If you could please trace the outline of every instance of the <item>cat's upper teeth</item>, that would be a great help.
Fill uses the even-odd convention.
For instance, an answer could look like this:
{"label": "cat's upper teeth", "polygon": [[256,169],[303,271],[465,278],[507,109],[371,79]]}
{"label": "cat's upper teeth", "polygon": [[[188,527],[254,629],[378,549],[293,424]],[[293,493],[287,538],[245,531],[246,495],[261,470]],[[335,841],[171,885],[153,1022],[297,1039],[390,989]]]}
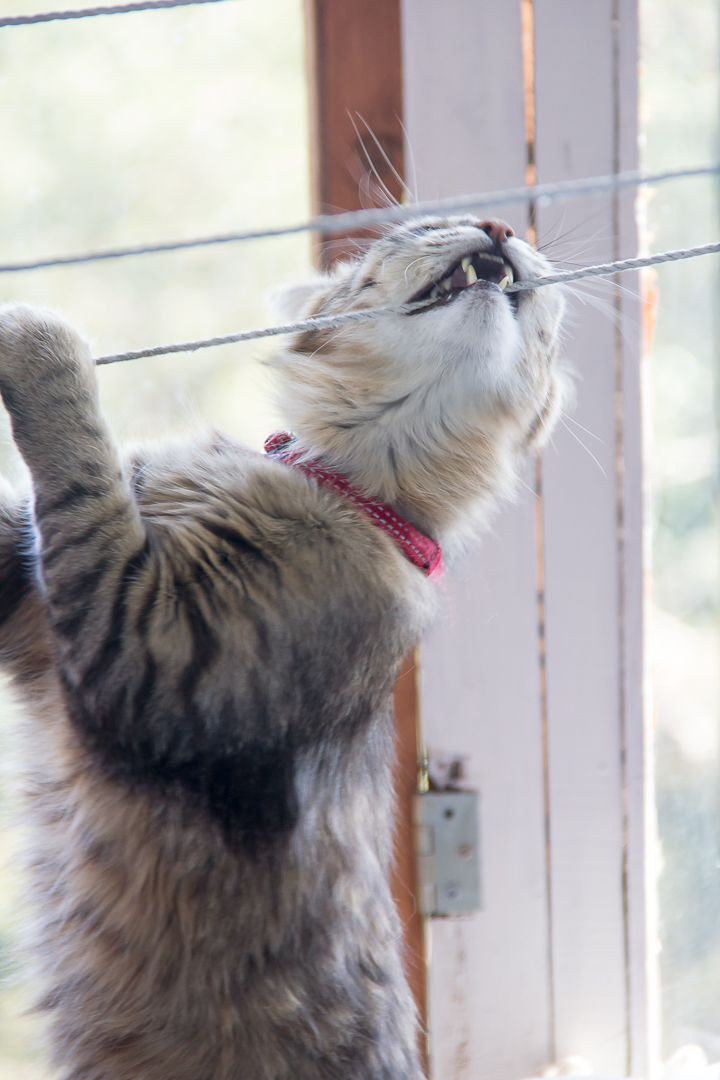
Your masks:
{"label": "cat's upper teeth", "polygon": [[[452,292],[456,292],[475,284],[479,279],[478,271],[474,262],[475,256],[465,256],[446,277],[435,283],[426,295],[431,300],[435,300]],[[487,254],[481,255],[481,261],[499,264],[501,276],[498,280],[488,275],[487,281],[495,280],[502,290],[506,289],[508,285],[513,283],[514,277],[511,267],[498,256]]]}
{"label": "cat's upper teeth", "polygon": [[503,268],[505,273],[502,279],[498,283],[501,290],[505,290],[507,286],[513,283],[514,279],[512,268],[506,263]]}
{"label": "cat's upper teeth", "polygon": [[465,256],[461,261],[461,268],[466,276],[466,281],[468,286],[477,282],[478,278],[474,267],[472,263],[472,256]]}

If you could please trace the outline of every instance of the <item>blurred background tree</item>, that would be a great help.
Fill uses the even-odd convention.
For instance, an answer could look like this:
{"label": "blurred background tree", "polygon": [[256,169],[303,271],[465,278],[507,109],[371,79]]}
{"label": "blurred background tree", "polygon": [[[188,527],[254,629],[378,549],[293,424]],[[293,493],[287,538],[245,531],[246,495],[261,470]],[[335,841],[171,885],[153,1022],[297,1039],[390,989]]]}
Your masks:
{"label": "blurred background tree", "polygon": [[[226,3],[0,30],[0,262],[119,244],[182,238],[305,220],[309,215],[307,104],[301,0],[232,0]],[[0,301],[25,300],[57,308],[90,339],[95,354],[212,335],[265,324],[272,318],[266,296],[276,285],[304,278],[310,265],[310,238],[298,236],[73,267],[0,276]],[[99,371],[103,409],[119,439],[153,438],[207,421],[258,447],[279,422],[273,408],[271,379],[263,363],[275,343],[253,343],[120,365]],[[0,997],[0,1080],[39,1080],[42,1076],[39,1022],[21,1015],[32,997],[23,966],[15,957],[23,909],[18,860],[22,836],[5,828],[0,843],[5,866],[0,889],[0,960],[5,978]],[[0,690],[0,734],[4,767],[0,809],[8,822],[18,802],[13,795],[12,728],[17,716],[6,690]],[[0,421],[0,470],[16,478],[20,471],[4,415]],[[36,0],[0,0],[2,15],[45,10]]]}
{"label": "blurred background tree", "polygon": [[[647,372],[648,449],[646,463],[651,512],[653,601],[650,644],[653,667],[658,821],[661,853],[659,882],[663,1053],[665,1059],[685,1043],[701,1045],[711,1061],[720,1061],[720,551],[718,405],[718,323],[720,271],[718,260],[696,259],[677,267],[659,266],[652,280],[657,294],[657,322]],[[720,6],[717,0],[642,0],[642,77],[645,137],[642,157],[647,170],[678,167],[685,163],[718,160]],[[658,186],[647,201],[648,240],[652,251],[694,245],[719,236],[718,179],[704,178]]]}

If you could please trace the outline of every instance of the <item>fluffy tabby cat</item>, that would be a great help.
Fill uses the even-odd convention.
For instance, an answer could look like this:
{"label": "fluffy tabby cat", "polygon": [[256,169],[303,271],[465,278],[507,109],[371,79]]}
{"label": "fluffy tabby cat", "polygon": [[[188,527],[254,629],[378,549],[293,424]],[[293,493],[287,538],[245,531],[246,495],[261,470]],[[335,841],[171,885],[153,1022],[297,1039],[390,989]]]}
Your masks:
{"label": "fluffy tabby cat", "polygon": [[[0,655],[26,705],[32,733],[33,882],[38,956],[55,1066],[71,1080],[419,1080],[414,1009],[402,970],[399,926],[387,882],[391,845],[392,686],[395,674],[432,614],[435,586],[358,506],[295,469],[212,432],[121,456],[99,412],[93,365],[84,342],[56,315],[21,305],[0,308],[0,391],[32,480],[31,498],[4,487],[0,501]],[[546,260],[500,223],[458,218],[415,220],[374,241],[365,256],[287,294],[286,310],[297,316],[398,304],[423,295],[436,302],[419,314],[391,316],[333,331],[300,333],[276,359],[285,412],[299,445],[448,547],[510,489],[521,456],[553,423],[562,390],[554,362],[562,303],[555,287],[504,295],[503,277],[530,278],[548,271]]]}

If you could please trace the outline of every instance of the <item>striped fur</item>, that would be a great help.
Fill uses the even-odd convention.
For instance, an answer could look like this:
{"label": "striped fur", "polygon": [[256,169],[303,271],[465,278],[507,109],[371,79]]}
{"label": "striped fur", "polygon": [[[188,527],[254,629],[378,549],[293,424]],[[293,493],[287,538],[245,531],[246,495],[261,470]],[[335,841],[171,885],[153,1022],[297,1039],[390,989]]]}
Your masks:
{"label": "striped fur", "polygon": [[[433,587],[360,510],[303,476],[212,432],[121,458],[99,412],[94,374],[87,347],[58,317],[17,305],[0,309],[0,391],[33,482],[30,501],[4,488],[0,494],[0,657],[27,703],[31,768],[30,810],[36,837],[32,858],[37,950],[55,1065],[70,1080],[419,1080],[413,1005],[402,972],[399,928],[387,882],[391,845],[391,691],[395,673],[433,613]],[[451,547],[510,485],[525,447],[551,424],[561,392],[553,363],[561,304],[554,289],[522,294],[517,309],[495,286],[469,289],[443,308],[295,341],[276,361],[289,418],[306,446]],[[363,258],[287,298],[295,314],[407,300],[471,245],[481,252],[494,242],[473,218],[404,225],[376,242]],[[505,245],[524,277],[546,264],[514,238]]]}

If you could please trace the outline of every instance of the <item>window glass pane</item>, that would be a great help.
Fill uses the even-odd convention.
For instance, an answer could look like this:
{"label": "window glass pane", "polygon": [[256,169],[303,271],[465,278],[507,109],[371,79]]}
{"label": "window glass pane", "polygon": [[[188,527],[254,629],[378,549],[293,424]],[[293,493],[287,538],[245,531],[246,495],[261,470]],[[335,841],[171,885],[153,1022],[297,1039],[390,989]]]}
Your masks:
{"label": "window glass pane", "polygon": [[[653,598],[651,638],[656,728],[656,777],[661,856],[659,883],[664,1059],[686,1043],[699,1044],[714,1062],[720,1059],[720,524],[718,513],[718,444],[717,327],[719,266],[716,256],[660,267],[650,280],[650,295],[657,294],[658,308],[648,372],[651,440],[647,463],[651,498]],[[643,88],[645,131],[644,166],[650,170],[710,162],[718,157],[718,1],[712,0],[646,0],[643,4]],[[647,201],[649,244],[654,252],[718,239],[718,192],[715,180],[701,179],[660,184]]]}
{"label": "window glass pane", "polygon": [[[0,39],[0,263],[107,246],[176,239],[301,221],[309,217],[307,109],[301,0],[233,0],[227,3],[4,29]],[[95,354],[204,337],[266,324],[272,319],[265,296],[277,284],[305,277],[309,259],[309,237],[297,236],[0,277],[0,302],[21,299],[57,307],[90,338]],[[274,349],[272,340],[118,365],[99,371],[103,407],[119,438],[139,438],[186,430],[203,419],[257,446],[277,425],[262,359]],[[31,991],[12,970],[10,982],[0,994],[0,1080],[34,1080],[44,1075],[37,1061],[34,1021],[19,1016]],[[7,865],[0,883],[0,965],[7,972],[23,912],[13,860],[22,841],[6,829],[1,834],[0,860]],[[71,6],[51,0],[0,0],[0,15]],[[0,687],[0,757],[6,761],[13,710]],[[0,472],[17,472],[5,417],[0,415]],[[9,783],[14,761],[0,777],[0,812],[8,819],[17,807]]]}

